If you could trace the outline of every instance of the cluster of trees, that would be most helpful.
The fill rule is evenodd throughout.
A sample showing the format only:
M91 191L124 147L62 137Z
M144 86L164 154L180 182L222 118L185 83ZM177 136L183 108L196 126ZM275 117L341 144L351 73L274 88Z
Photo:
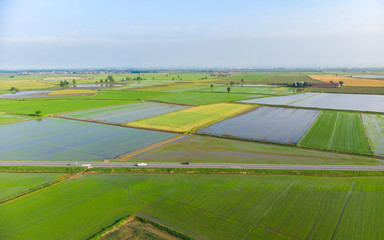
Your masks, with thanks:
M114 83L115 81L115 80L112 75L109 75L105 80L101 79L100 80L99 82L97 81L95 82L96 84L99 83L109 83L107 82Z
M343 86L344 82L343 81L339 81L340 86ZM332 81L330 81L330 83L335 83Z
M127 76L124 80L123 78L122 81L126 81L137 80L138 81L143 80L147 80L145 78L138 76L136 77L132 77L134 78L128 77Z
M306 88L309 86L307 82L294 82L291 86L291 87Z
M64 87L69 85L70 83L68 81L64 80L65 81L61 80L59 85L61 86L59 87Z
M10 91L14 93L19 92L19 89L15 88L17 87L12 87L11 86Z

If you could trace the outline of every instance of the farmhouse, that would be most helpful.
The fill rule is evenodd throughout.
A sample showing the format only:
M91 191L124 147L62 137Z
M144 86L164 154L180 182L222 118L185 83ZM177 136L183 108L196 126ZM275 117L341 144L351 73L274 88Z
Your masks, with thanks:
M336 88L339 88L340 86L340 84L339 83L323 82L312 82L308 83L309 86L320 87Z

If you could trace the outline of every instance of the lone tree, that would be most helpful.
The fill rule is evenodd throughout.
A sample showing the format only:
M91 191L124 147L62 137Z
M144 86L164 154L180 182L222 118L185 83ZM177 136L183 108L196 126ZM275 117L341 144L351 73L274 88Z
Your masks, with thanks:
M241 79L241 82L244 83L244 79Z
M15 92L19 92L19 90L17 88L13 87L12 88L11 86L10 91Z
M42 112L41 110L36 110L35 113L36 116L40 116Z
M339 81L340 86L343 86L344 82L343 81Z
M230 93L231 88L228 86L227 88L227 92Z

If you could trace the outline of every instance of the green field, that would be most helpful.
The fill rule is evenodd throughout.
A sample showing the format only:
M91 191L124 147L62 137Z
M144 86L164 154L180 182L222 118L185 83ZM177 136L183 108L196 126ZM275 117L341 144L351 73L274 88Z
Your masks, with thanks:
M347 165L352 164L368 165L383 164L382 160L369 157L335 153L322 151L318 151L294 147L282 146L276 145L234 140L216 138L212 137L193 135L189 135L181 140L162 146L135 156L130 159L133 161L158 162L181 162L188 161L194 163L241 163L264 164L341 164Z
M35 114L35 111L38 110L42 111L41 115L45 115L58 113L69 112L79 110L110 106L123 104L135 102L131 100L106 100L102 101L96 100L85 100L81 101L77 100L54 100L47 98L43 99L39 99L15 100L6 100L4 99L0 100L0 110L6 112L24 114Z
M299 144L299 146L329 150L367 155L371 155L372 154L366 137L361 119L360 114L356 113L329 111L322 111L315 123Z
M136 213L183 233L200 239L262 239L330 239L335 235L335 239L383 239L384 234L380 227L384 218L384 212L380 204L384 200L383 189L384 180L379 177L357 177L353 178L286 176L191 174L95 174L74 179L1 206L0 216L0 239L63 239L70 235L72 239L86 239L125 216Z
M184 132L199 128L205 125L213 123L226 118L235 114L238 114L249 109L253 108L255 106L242 104L220 103L218 104L206 105L182 110L173 112L136 121L126 124L128 126L139 127L143 128L156 129L180 132Z
M58 173L34 173L36 174L28 173L12 173L0 172L0 202L8 198L28 191L36 188L42 185L56 180L64 176L66 174Z
M180 93L167 96L153 98L152 100L163 102L172 103L184 104L189 105L202 105L223 102L238 101L243 100L260 97L265 97L265 95L246 94L232 93L221 93L199 92L187 92L183 93Z
M105 90L100 92L91 99L103 99L101 100L109 99L130 100L138 100L145 99L162 96L166 95L170 95L168 93L154 92L131 91L112 90Z
M238 86L230 86L230 92L233 93L244 93L255 94L276 95L282 95L292 93L292 91L288 88L268 87L264 87ZM210 88L203 90L199 90L201 91L208 92L212 92L227 93L227 86L219 86L221 87L216 87Z

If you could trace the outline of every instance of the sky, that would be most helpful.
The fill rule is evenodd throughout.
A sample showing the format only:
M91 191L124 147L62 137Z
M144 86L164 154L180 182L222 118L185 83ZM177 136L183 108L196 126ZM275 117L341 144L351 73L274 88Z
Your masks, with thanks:
M76 68L164 68L241 67L269 68L282 67L290 68L301 67L319 68L342 67L384 67L384 0L235 0L104 0L0 0L0 69Z

